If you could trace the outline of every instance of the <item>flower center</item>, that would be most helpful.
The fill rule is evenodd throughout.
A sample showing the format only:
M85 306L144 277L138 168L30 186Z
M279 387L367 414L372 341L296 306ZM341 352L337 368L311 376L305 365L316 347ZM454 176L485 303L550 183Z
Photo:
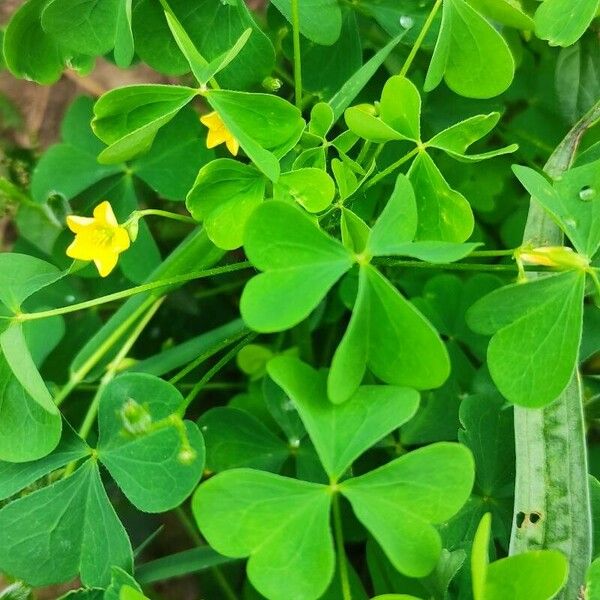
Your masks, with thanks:
M92 233L92 241L95 246L102 246L104 247L109 246L114 236L114 232L111 227L96 226Z

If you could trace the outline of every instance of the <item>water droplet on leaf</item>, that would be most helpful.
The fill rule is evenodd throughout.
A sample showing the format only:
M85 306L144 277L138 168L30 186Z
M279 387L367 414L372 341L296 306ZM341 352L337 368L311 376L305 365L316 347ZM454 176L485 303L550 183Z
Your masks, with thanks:
M579 196L580 200L585 201L590 201L595 198L596 194L596 190L593 187L589 186L585 186L580 189Z
M402 15L399 20L401 26L406 29L410 29L414 24L414 19L411 17L407 15Z

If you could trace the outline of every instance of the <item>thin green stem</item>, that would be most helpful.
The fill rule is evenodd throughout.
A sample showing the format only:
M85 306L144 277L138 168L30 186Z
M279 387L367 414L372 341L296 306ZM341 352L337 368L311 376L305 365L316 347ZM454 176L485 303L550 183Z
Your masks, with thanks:
M442 4L442 0L436 0L436 1L429 14L427 19L424 24L400 72L400 76L406 76L410 67L428 32L432 24L434 19Z
M362 164L366 157L372 145L372 142L368 140L365 140L359 153L356 159L357 163L362 165Z
M113 361L109 364L85 416L78 433L82 439L86 439L95 421L97 415L100 398L104 389L115 376L118 372L121 363L127 355L158 309L164 300L164 297L154 301L146 313L133 330L117 354Z
M332 496L332 503L334 527L334 533L337 551L339 569L339 573L342 591L343 600L352 600L352 595L349 580L347 562L344 545L343 531L339 499L339 495L336 491Z
M299 0L291 0L292 25L293 31L294 68L295 105L298 109L302 110L302 69L301 64L300 33Z
M253 266L247 261L246 261L214 268L150 282L121 291L90 300L68 306L42 311L30 313L22 313L15 315L14 319L21 322L26 321L47 318L57 315L75 312L117 300L123 299L137 294L194 280L229 273L250 268Z
M87 375L122 336L137 320L141 314L148 310L154 300L153 298L148 298L124 321L111 334L84 363L78 370L72 373L69 380L54 398L55 404L59 407L71 392Z
M143 210L135 211L132 216L134 218L139 218L149 216L158 216L169 219L197 225L197 223L191 216L183 215L176 213L171 212L158 209L145 209Z
M256 338L258 334L254 332L251 332L244 337L237 345L230 350L212 367L204 375L192 389L185 398L178 412L183 416L191 403L206 384L208 382L225 366L233 359L242 348Z
M468 257L494 257L511 256L515 253L516 249L507 249L505 250L491 250L473 251Z
M419 147L417 146L392 164L382 171L377 174L369 181L365 185L365 190L371 187L386 177L397 169L404 164L413 157L419 152Z
M409 260L387 259L379 259L376 263L390 267L401 267L423 269L450 270L463 271L486 271L509 272L518 272L517 266L512 264L490 264L468 263L455 263L439 264L424 262ZM535 270L540 270L540 267L535 267Z
M231 337L226 338L221 342L200 355L174 375L168 382L175 385L188 374L208 359L226 347L238 341L239 339L248 335L248 330L244 330L239 333Z

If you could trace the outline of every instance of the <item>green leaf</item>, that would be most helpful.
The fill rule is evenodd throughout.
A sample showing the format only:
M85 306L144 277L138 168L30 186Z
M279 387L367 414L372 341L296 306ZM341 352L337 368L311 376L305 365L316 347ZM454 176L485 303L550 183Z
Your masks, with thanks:
M451 242L421 241L401 244L394 246L390 245L386 254L391 255L412 257L427 262L435 264L445 264L458 261L464 259L472 253L474 249L482 244L476 243L464 243L460 244Z
M449 88L458 94L472 98L489 98L499 95L509 87L514 77L515 64L511 51L502 36L477 12L463 0L445 0L443 4L442 22L439 36L426 78L424 89L431 92L444 79Z
M91 454L91 450L87 445L69 426L64 428L62 437L57 447L49 454L40 459L24 463L0 462L0 501L8 498L19 492L45 475L69 463L80 459Z
M60 40L61 44L70 50L87 55L98 56L105 54L114 47L120 6L119 0L52 0L43 11L41 21L44 31Z
M184 575L192 574L221 565L234 562L236 560L220 555L207 545L171 554L139 565L136 569L136 579L142 584L148 584Z
M569 271L523 283L515 283L494 291L475 303L467 313L468 324L478 333L494 334L488 348L488 363L491 375L501 393L511 402L530 408L538 408L546 405L556 399L569 383L576 365L581 336L585 274L577 271Z
M61 436L61 419L56 408L51 412L47 410L38 402L34 400L16 378L6 360L3 353L0 357L0 460L21 463L27 461L32 461L48 455L57 445Z
M250 28L253 32L247 42L236 57L217 76L219 84L225 88L244 89L256 86L266 77L270 75L274 64L275 52L269 39L257 24L243 0L230 0L224 3L211 0L200 0L191 6L187 0L169 0L169 7L201 55L208 61L218 60L229 51L246 29ZM133 13L133 27L136 40L136 51L142 60L155 69L168 75L181 75L189 70L189 65L176 43L168 26L160 3L153 0L136 0Z
M383 89L379 107L381 120L402 135L405 140L420 141L421 98L417 88L410 80L402 76L392 76L386 83Z
M65 275L53 265L42 260L28 255L12 252L0 254L0 280L2 284L0 288L0 301L10 310L15 313L19 312L23 302L35 292L53 283Z
M105 93L95 104L92 125L94 131L99 138L109 146L98 155L99 162L106 164L123 162L149 150L159 129L173 118L197 94L196 90L185 86L148 84L149 85L134 85L118 88Z
M470 205L463 195L451 188L434 162L425 152L420 152L415 159L408 172L409 179L412 184L416 198L418 211L418 220L417 239L443 241L461 243L470 237L474 226L474 218Z
M14 13L4 33L3 46L4 61L12 74L16 77L32 80L42 84L51 84L56 82L62 74L64 59L64 52L57 40L42 29L41 20L41 14L48 0L30 0L25 3Z
M21 324L15 323L5 330L0 336L0 345L4 358L19 382L30 396L49 414L59 416L59 411L30 354Z
M583 34L590 25L600 7L600 2L596 0L545 0L536 11L534 19L535 23L535 32L538 37L548 41L550 45L567 47L575 43Z
M328 384L328 396L335 402L345 402L360 384L367 367L380 379L390 384L425 389L438 387L444 383L450 372L449 358L445 346L432 326L411 303L406 300L376 269L368 265L360 268L358 295L348 327L333 358Z
M362 386L345 404L337 405L328 402L326 373L318 372L308 365L293 357L280 356L271 360L268 365L268 373L276 383L281 386L295 404L327 474L334 480L338 480L359 456L381 439L411 418L418 408L419 396L414 389L389 386Z
M392 40L365 63L353 76L349 78L335 95L329 100L328 104L332 108L334 116L334 123L341 117L345 110L352 103L356 97L371 79L392 51L404 36L405 32L392 39Z
M469 497L474 477L474 465L470 452L460 445L449 443L437 443L412 452L362 476L342 482L339 486L342 493L350 502L358 518L377 540L396 569L411 577L424 577L434 569L441 551L440 537L433 525L446 521L458 511Z
M491 526L491 513L486 513L482 517L475 534L472 547L471 558L472 583L474 600L485 600L485 587L489 562L489 550Z
M218 407L209 410L201 416L198 422L206 443L207 453L207 469L214 472L218 472L234 468L247 467L267 471L278 472L285 461L291 455L288 445L275 435L260 421L248 412L234 408Z
M334 116L332 108L325 102L318 102L312 107L308 127L309 132L320 137L324 138L330 130L334 121Z
M484 600L506 600L507 597L516 600L547 600L555 597L567 581L568 564L564 555L559 550L537 550L513 556L494 562L488 567Z
M183 398L175 387L161 379L147 374L133 373L122 375L110 382L103 391L99 407L99 431L98 456L130 501L138 508L146 512L163 512L180 505L195 487L200 479L204 465L205 453L203 439L196 425L189 421L183 421L180 429L170 418L181 406ZM128 409L137 411L140 416L139 431L134 429L138 421L126 428ZM189 450L193 455L189 458L182 458L182 452Z
M595 559L589 567L586 574L586 593L588 600L598 600L600 597L600 560Z
M333 180L325 171L315 168L302 168L282 174L273 189L274 200L291 200L296 202L309 212L313 213L320 212L329 207L335 196L335 185Z
M300 30L301 34L315 43L327 46L332 45L339 37L342 25L342 15L338 0L304 0L298 4L299 12L299 16ZM274 5L286 18L291 25L292 22L292 15L291 0L273 0Z
M334 571L334 552L329 523L330 492L327 486L282 477L277 475L245 469L237 469L220 473L202 484L194 495L192 505L195 518L202 534L213 548L226 556L242 558L249 557L247 572L251 583L259 592L271 600L289 600L291 589L296 600L315 600L323 594L331 581Z
M71 476L21 498L0 509L0 528L3 533L3 542L0 548L0 567L4 572L37 587L70 580L79 574L85 586L105 586L109 584L111 566L119 566L129 571L132 567L132 551L126 532L117 517L103 488L97 464L91 459Z
M570 124L575 124L594 105L596 98L600 97L600 45L595 34L591 31L575 44L561 50L558 57L556 65L555 86L561 112L567 119ZM580 159L583 153L576 158Z
M414 193L410 182L405 175L401 174L397 177L392 195L374 225L369 236L367 247L368 252L374 256L382 256L394 253L389 250L399 244L404 244L413 240L417 231L417 207Z
M369 353L368 366L375 375L387 383L425 389L439 387L448 377L450 367L447 352L436 331L424 317L373 267L367 266L362 269L368 282L366 288L369 299L370 312L369 317Z
M344 113L344 119L349 130L363 139L377 143L384 143L390 141L407 139L374 114L375 110L372 106L368 105L360 105L348 108Z
M488 134L495 126L500 118L500 113L495 112L485 115L476 115L449 127L437 134L427 142L426 146L441 149L454 158L466 161L479 161L514 152L518 149L518 145L514 144L498 149L476 154L465 154L468 147Z
M359 254L364 251L369 237L370 229L363 220L347 208L343 207L341 211L340 227L342 242L349 251Z
M553 186L542 175L527 167L514 166L513 170L518 179L527 190L549 213L572 242L578 252L591 259L600 247L600 176L598 168L600 160L578 167L569 169Z
M255 267L265 272L254 277L247 283L241 298L241 313L248 326L257 331L266 332L280 331L292 327L306 318L319 303L334 284L352 265L352 256L340 243L323 232L300 209L282 202L272 201L263 204L256 209L247 225L244 248L249 259Z
M131 63L135 54L134 41L132 29L132 0L126 0L118 5L114 47L114 58L117 65L122 68L128 67Z
M356 13L350 8L345 8L343 12L342 27L340 35L334 44L325 46L314 43L306 39L302 40L301 46L302 84L305 92L312 92L325 101L332 97L337 91L362 65L363 56L360 30L358 25ZM285 39L291 41L291 36Z
M521 0L468 0L470 5L474 7L479 13L493 20L510 27L523 30L533 30L535 26L533 19L524 12Z
M199 172L195 183L187 197L186 206L196 220L203 221L210 239L220 248L233 249L242 245L247 222L255 208L262 203L265 193L266 179L251 165L246 165L231 159L217 159L204 166Z
M204 93L211 107L216 110L228 129L238 141L242 148L259 169L273 181L277 181L280 172L278 159L285 155L299 140L305 125L299 110L284 99L272 95L219 90L211 90Z

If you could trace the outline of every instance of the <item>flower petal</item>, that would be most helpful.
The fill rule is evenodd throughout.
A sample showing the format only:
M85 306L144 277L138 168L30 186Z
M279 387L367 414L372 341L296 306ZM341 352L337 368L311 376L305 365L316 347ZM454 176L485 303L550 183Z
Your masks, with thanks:
M93 218L70 215L66 217L66 223L68 227L72 232L77 233L81 232L84 228L95 223Z
M118 222L114 214L111 204L107 201L103 201L103 202L96 206L93 212L94 219L101 224L105 224L116 227L118 226Z
M94 245L89 237L80 233L66 250L66 254L71 258L79 260L88 261L94 259L98 251L96 246Z
M95 258L93 259L96 266L101 277L105 277L110 274L115 267L117 263L118 259L118 254L114 252L107 251L100 254L97 254Z
M115 230L113 238L111 242L111 249L115 251L117 254L122 252L126 250L130 247L130 240L129 236L127 232L124 228L120 227Z

